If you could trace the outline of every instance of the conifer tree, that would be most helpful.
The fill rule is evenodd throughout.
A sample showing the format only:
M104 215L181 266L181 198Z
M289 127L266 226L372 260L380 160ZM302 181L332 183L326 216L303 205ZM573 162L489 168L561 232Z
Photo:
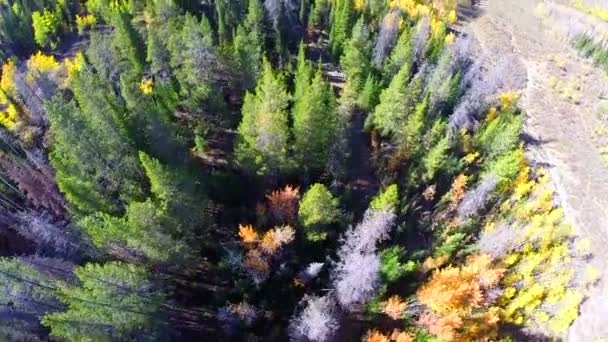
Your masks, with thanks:
M369 31L364 18L362 16L357 22L353 28L352 36L346 44L344 53L340 63L346 76L346 80L340 101L342 105L349 107L354 106L357 102L361 90L368 75L370 67L370 55L371 43L369 37Z
M333 56L337 58L342 54L343 45L347 40L351 31L352 25L354 18L354 9L352 0L334 0L331 9L331 16L330 45L330 50Z
M288 149L288 116L287 109L289 97L284 84L282 76L274 72L269 62L264 60L262 73L260 77L254 94L250 93L246 94L242 110L242 120L238 129L240 137L236 152L239 163L247 169L261 173L267 173L271 171L284 170L288 167L287 155Z
M260 0L249 0L248 11L243 25L238 26L234 40L234 55L238 65L239 69L243 71L244 83L246 89L250 89L255 86L255 82L260 72L265 40L264 33L264 12Z
M382 136L391 136L400 130L403 126L405 121L414 110L422 91L422 76L420 72L411 82L408 82L410 74L410 70L409 65L404 64L399 72L393 79L387 88L380 94L380 101L372 116L368 117L367 125L373 125L379 132Z
M89 264L76 268L75 273L79 280L76 285L65 284L59 288L59 297L68 307L67 311L48 314L42 320L43 324L50 328L52 336L60 337L70 340L112 340L135 339L153 336L153 331L158 328L156 322L162 298L161 294L155 290L149 280L149 273L144 267L118 262L110 262L105 264Z
M329 149L332 144L337 133L338 120L335 109L335 99L329 86L323 78L322 71L319 69L309 85L305 88L296 83L296 101L294 105L293 115L294 125L293 123L295 141L294 146L295 152L303 168L310 170L322 170L325 166L327 162L329 154ZM307 81L303 76L296 81L302 82ZM297 93L300 88L304 88L299 95Z
M76 74L73 81L73 88L78 107L74 101L66 102L57 98L48 105L50 132L53 142L50 159L55 170L58 186L77 212L85 214L100 211L111 213L120 213L125 203L142 195L141 181L143 174L134 150L131 146L124 123L123 114L116 105L117 101L109 95L113 93L102 85L96 75L85 69Z
M389 57L385 62L384 67L384 74L386 79L389 80L401 69L403 65L408 65L410 69L413 62L413 57L411 39L412 33L411 35L412 30L407 26L402 32L399 37L396 44Z
M314 27L321 30L325 30L329 27L330 7L330 0L316 0L311 8L311 12L309 22L310 26Z

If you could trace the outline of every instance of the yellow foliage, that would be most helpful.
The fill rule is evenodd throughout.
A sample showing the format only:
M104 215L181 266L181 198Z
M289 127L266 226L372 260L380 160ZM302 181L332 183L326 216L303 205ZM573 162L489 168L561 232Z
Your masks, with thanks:
M456 23L458 19L457 16L456 10L452 9L448 14L448 18L447 16L448 23L452 24Z
M19 117L17 109L13 103L10 103L7 108L5 112L0 112L0 125L1 125L9 129L15 128L14 127L19 119Z
M485 121L488 123L493 121L497 118L498 114L496 107L491 107L486 117Z
M407 304L402 300L400 296L396 295L389 297L387 301L383 303L383 307L382 312L392 318L396 320L401 318L407 306Z
M253 242L258 240L258 235L252 225L239 225L239 236L243 242Z
M477 160L479 158L480 154L479 152L473 152L475 153L470 153L463 157L462 160L465 164L471 164Z
M78 52L74 58L65 60L65 64L69 79L70 78L71 78L75 75L80 71L81 71L85 64L85 61L84 56L82 52Z
M0 81L0 87L4 92L9 93L14 89L14 84L13 77L16 69L15 62L10 58L2 67L2 73Z
M354 0L354 6L357 11L364 11L367 6L367 0Z
M507 110L509 109L517 102L518 98L518 94L514 91L509 91L499 94L499 98L501 105L502 110Z
M57 61L54 56L50 55L45 55L40 51L39 51L30 58L30 68L37 71L41 73L45 73L51 71L56 68L60 65Z
M85 29L89 28L94 27L97 22L97 19L95 15L91 14L81 16L79 15L76 16L76 22L79 33L83 33Z
M450 208L455 209L463 198L467 189L467 184L468 178L465 174L460 174L453 180L450 196Z
M152 79L144 79L140 82L139 89L140 89L142 93L147 95L152 94L154 87L154 83Z
M586 267L587 278L590 283L594 283L598 281L600 279L601 275L601 273L598 269L593 266L589 264Z
M451 32L447 34L444 39L445 43L448 45L452 44L455 40L455 35Z
M422 266L424 271L428 271L436 269L444 265L448 260L448 256L444 255L442 255L435 258L431 257L429 257L424 261Z

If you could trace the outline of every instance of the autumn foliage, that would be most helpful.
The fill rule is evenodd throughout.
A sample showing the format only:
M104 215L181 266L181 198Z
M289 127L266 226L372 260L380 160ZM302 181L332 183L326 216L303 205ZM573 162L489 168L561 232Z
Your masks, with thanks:
M288 185L281 190L274 191L265 197L268 199L268 212L273 220L278 224L282 224L286 223L293 224L297 221L298 203L300 197L299 188Z
M429 282L421 287L417 293L418 300L430 309L420 317L418 324L425 327L434 334L448 341L468 340L483 336L489 337L495 334L499 319L497 309L491 307L492 303L488 299L487 293L496 286L506 270L494 266L493 258L485 254L478 254L468 258L465 265L460 267L449 266L434 272Z

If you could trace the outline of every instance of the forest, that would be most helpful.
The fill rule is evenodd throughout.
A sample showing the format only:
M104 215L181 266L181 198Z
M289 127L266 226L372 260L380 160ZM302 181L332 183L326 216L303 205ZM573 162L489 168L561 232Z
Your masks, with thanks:
M474 52L474 36L458 30L457 0L0 0L0 340L11 341L435 341L513 341L561 337L577 317L587 289L600 279L600 272L588 264L591 240L576 236L556 200L549 171L526 158L527 143L522 133L525 115L518 105L518 94L503 81L511 66L497 57L493 69L484 68ZM606 57L590 51L604 65Z

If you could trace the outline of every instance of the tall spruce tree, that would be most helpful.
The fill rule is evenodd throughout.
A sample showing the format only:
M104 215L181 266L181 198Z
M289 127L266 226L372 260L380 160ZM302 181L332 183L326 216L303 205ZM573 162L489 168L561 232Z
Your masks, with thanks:
M352 36L346 44L343 57L341 59L340 63L345 74L346 80L340 101L342 105L349 107L354 106L357 102L361 90L368 76L370 65L370 54L371 44L369 36L369 30L363 16L357 22L353 28Z
M318 69L314 77L306 87L296 83L296 89L302 89L300 94L296 97L293 112L293 128L295 141L294 146L295 153L299 161L302 168L312 171L319 171L324 169L327 163L330 148L336 136L338 121L334 95L328 84L323 77L322 71ZM298 82L309 82L303 76Z
M351 31L354 19L354 6L352 0L334 0L331 9L331 16L330 45L330 51L335 58L339 58L341 56L344 44L347 40Z
M238 26L234 40L234 55L239 68L243 73L243 82L246 89L254 88L256 80L260 73L262 58L264 51L265 38L264 29L264 11L262 3L258 0L249 0L248 10L247 15L243 24Z
M246 94L242 110L242 120L239 126L239 141L237 147L236 156L240 164L247 169L261 173L284 170L288 168L288 161L287 157L289 132L288 125L288 106L289 96L286 90L282 76L273 71L272 67L268 61L264 61L262 73L260 77L254 94L250 93Z

